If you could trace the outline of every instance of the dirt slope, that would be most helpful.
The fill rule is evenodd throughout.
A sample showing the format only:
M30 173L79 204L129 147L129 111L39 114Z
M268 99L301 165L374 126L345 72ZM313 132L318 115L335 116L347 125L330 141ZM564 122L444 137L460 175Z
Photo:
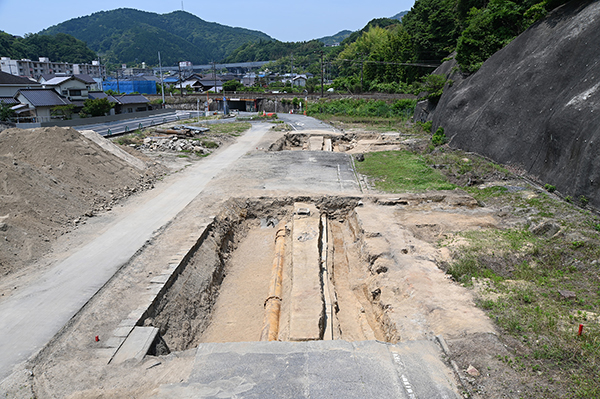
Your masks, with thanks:
M600 1L572 1L537 23L484 63L480 70L465 80L458 79L444 93L433 115L434 129L443 126L452 146L486 155L499 162L517 165L543 182L555 185L559 191L576 199L585 196L594 207L600 207L600 160L598 156L600 140L600 57Z
M14 128L0 132L0 277L22 268L48 251L54 239L98 212L109 209L117 200L145 188L151 187L156 174L161 172L154 166L141 171L122 159L105 150L73 129L53 127L23 130Z

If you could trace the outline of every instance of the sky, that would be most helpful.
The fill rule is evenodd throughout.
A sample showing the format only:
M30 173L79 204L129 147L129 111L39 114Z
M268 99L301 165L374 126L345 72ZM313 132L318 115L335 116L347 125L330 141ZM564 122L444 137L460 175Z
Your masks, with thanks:
M123 8L132 8L161 14L183 9L207 21L235 27L241 27L261 31L276 39L283 41L305 41L335 34L342 30L360 30L373 18L390 17L402 11L410 10L415 0L380 0L372 2L361 0L335 0L331 1L307 0L286 3L260 0L230 0L226 2L210 1L155 0L135 1L120 0L86 1L57 0L49 1L36 0L24 3L16 0L0 0L0 30L13 35L23 36L27 33L36 33L44 29L70 19L91 14L95 12Z

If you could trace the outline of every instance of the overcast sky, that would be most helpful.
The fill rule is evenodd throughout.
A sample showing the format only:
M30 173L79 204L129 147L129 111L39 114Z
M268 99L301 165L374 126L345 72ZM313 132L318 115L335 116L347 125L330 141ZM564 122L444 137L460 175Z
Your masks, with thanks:
M187 1L183 2L184 10L193 14L204 20L230 26L259 30L281 41L303 41L332 35L342 30L359 30L372 18L390 17L402 11L410 10L415 0L380 0L376 1L354 0L330 0L326 1L312 0L280 2L258 0L200 1ZM0 30L10 34L22 36L27 33L34 33L67 20L100 11L121 8L133 8L149 12L166 13L183 9L181 0L163 0L129 1L125 0L79 1L67 1L63 0L26 2L14 0L0 0Z

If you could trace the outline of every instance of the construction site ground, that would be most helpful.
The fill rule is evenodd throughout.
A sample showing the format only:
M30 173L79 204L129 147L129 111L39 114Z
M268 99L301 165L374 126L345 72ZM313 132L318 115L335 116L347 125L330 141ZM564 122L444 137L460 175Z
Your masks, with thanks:
M353 153L408 148L414 144L415 137L368 132L353 141L335 141L344 134L307 116L282 116L302 137L290 141L269 123L253 123L251 130L204 158L181 158L174 154L138 154L155 176L168 169L166 176L147 183L147 191L137 190L97 210L93 217L72 221L38 253L0 278L0 311L7 312L7 308L43 291L26 291L46 281L59 267L118 225L128 229L132 216L164 197L159 206L141 216L142 220L156 220L141 231L133 230L132 251L110 255L129 244L130 236L119 237L94 253L94 257L115 257L115 262L61 312L39 307L39 324L23 324L25 330L8 329L8 320L26 319L20 314L4 318L2 351L8 353L11 340L29 342L16 334L40 336L12 356L12 364L2 363L0 389L4 397L35 398L208 397L315 397L498 398L527 396L528 384L501 358L511 355L511 338L500 339L495 326L484 312L475 306L472 292L451 279L438 265L451 261L451 251L436 244L448 234L464 231L502 228L516 222L499 209L484 207L462 190L391 195L377 192L356 171ZM278 230L285 233L279 342L260 342L273 270ZM300 270L295 258L316 256L315 275L328 274L320 283L302 280L311 273ZM93 263L78 257L77 273L95 275ZM311 315L314 285L325 302ZM11 152L13 167L26 160ZM94 152L110 158L101 149L85 142ZM299 244L313 240L310 249Z

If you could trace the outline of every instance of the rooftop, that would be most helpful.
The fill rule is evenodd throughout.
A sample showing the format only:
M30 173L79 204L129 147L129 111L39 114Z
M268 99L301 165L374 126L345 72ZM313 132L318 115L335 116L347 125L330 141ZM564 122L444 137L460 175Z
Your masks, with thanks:
M67 105L72 103L67 99L58 95L55 90L49 89L20 89L17 95L20 94L24 96L30 104L31 103L35 107Z
M35 86L39 86L38 83L27 78L24 78L0 71L0 85L12 85Z

